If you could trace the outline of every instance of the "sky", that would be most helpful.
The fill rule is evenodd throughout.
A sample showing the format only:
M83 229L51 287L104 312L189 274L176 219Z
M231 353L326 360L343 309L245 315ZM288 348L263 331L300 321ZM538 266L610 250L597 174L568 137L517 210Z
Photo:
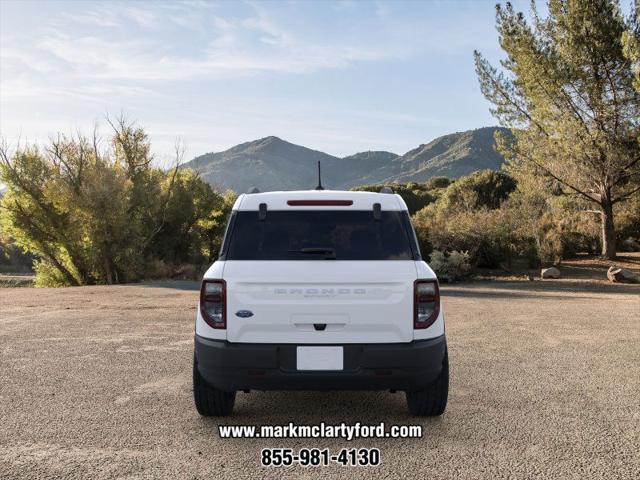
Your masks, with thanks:
M478 49L493 62L501 58L495 27L495 0L383 2L372 1L238 2L48 1L44 2L0 0L0 134L9 145L28 142L45 142L57 133L91 132L96 124L105 138L109 132L104 117L123 115L146 129L157 163L170 162L177 138L185 145L185 159L270 135L341 157L365 150L386 150L401 154L442 134L496 124L482 95L474 72L473 49ZM513 2L518 9L527 10L528 1Z

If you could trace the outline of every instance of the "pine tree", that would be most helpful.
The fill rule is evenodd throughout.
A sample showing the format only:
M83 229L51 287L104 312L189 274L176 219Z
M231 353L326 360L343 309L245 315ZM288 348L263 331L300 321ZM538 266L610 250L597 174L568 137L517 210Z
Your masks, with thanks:
M493 105L492 112L503 125L512 128L513 140L499 139L499 147L514 164L521 164L534 174L543 175L553 180L565 195L575 195L596 206L601 219L602 231L602 255L613 259L616 255L616 232L614 218L614 205L640 193L640 92L633 87L637 78L638 12L637 4L629 18L625 18L616 2L611 0L549 0L547 16L541 17L532 1L530 22L508 3L503 7L498 4L496 20L500 44L506 55L499 69L491 65L479 52L475 52L476 69L483 94Z

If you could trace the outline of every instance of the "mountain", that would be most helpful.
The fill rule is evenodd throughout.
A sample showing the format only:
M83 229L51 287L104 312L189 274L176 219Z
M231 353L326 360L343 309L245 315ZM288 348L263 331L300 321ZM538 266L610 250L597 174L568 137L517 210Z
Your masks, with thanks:
M277 137L271 136L254 141L241 144L219 153L210 153L200 156L185 164L182 168L192 168L200 173L203 179L218 189L230 188L241 193L254 185L262 191L310 188L317 184L317 161L321 161L323 169L323 181L332 186L340 177L338 166L339 158L287 142Z
M510 135L510 131L504 128L496 127L486 127L478 129L450 134L437 138L410 151L383 167L375 174L381 177L378 181L423 182L434 176L445 176L451 178L463 176L478 170L486 169L499 170L505 159L494 149L494 133L499 131L506 135Z
M354 186L361 184L360 180L366 177L370 174L383 168L398 158L398 154L385 151L368 151L361 152L342 158L340 165L344 170L351 173L350 179L345 179L349 185Z
M261 191L304 189L313 188L317 183L317 161L321 161L323 185L328 188L342 189L364 184L387 182L424 181L433 176L445 176L456 178L481 169L499 169L504 159L495 151L493 135L498 130L508 133L507 129L496 127L487 127L443 136L401 155L383 151L367 151L341 158L287 142L277 137L272 136L241 144L222 152L204 154L185 164L182 168L192 168L200 173L203 179L218 189L230 188L238 192L244 192L254 185Z
M359 165L365 167L381 167L400 156L397 154L385 151L367 151L365 152L361 152L342 158L343 162L347 162L353 165Z

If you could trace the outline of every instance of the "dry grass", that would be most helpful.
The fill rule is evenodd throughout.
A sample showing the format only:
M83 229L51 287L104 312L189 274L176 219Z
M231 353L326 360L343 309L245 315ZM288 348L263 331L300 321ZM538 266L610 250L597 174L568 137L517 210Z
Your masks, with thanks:
M34 286L35 279L33 275L19 274L0 274L0 288L32 287Z

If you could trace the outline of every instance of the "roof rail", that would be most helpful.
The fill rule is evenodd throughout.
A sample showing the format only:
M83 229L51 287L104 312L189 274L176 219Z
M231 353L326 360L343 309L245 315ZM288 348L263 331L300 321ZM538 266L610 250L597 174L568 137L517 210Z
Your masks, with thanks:
M392 194L395 192L389 187L384 186L379 192L380 193L388 194Z
M251 194L260 193L260 191L257 187L253 186L254 187L249 188L247 192L247 194Z

